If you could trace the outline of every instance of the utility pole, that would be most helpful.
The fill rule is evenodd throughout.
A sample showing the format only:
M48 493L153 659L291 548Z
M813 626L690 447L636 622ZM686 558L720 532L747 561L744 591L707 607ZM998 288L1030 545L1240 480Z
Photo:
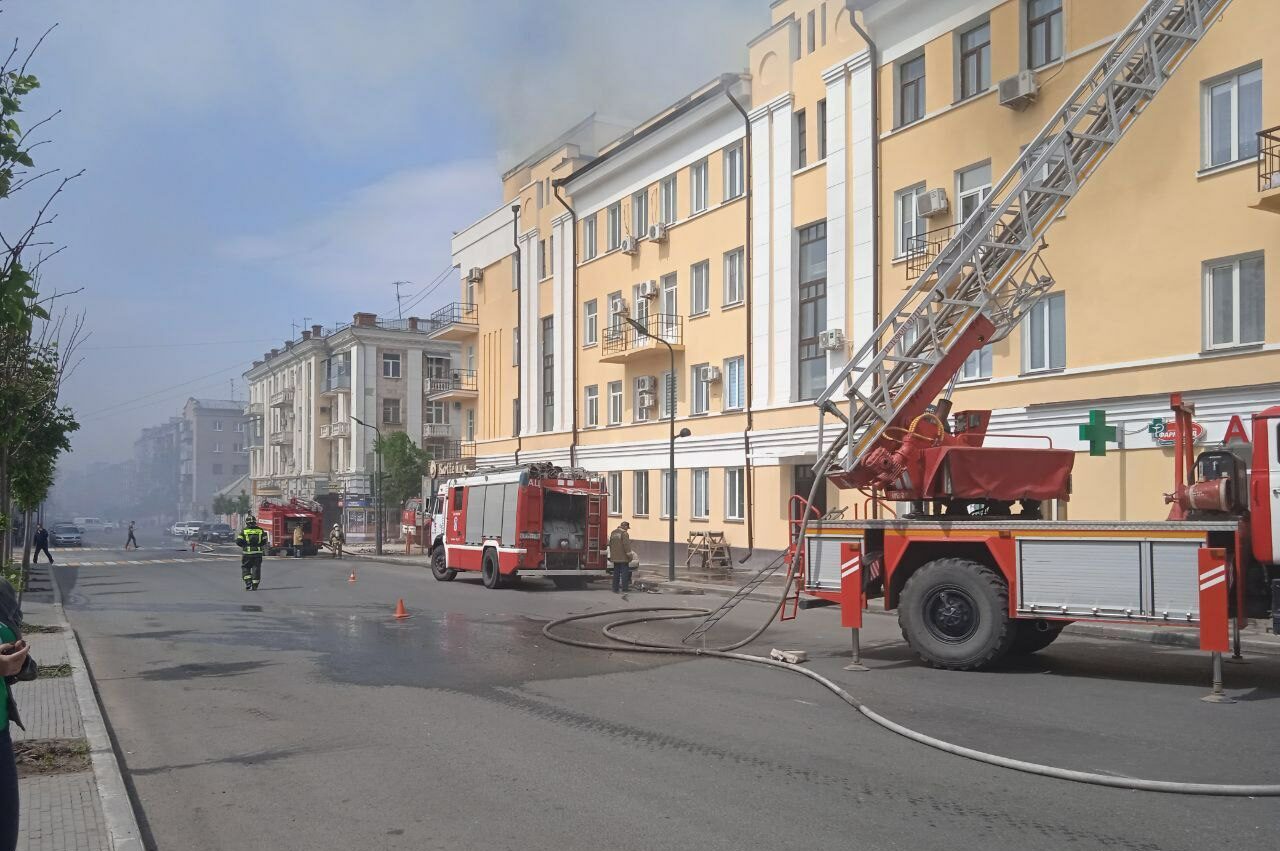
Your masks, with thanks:
M401 289L402 285L406 283L405 281L396 281L392 283L396 289L397 311L398 319L403 319L402 308L402 302Z

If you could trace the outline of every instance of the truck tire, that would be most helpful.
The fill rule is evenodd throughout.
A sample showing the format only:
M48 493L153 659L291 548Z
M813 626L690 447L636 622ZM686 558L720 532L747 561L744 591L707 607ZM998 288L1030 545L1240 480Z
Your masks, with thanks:
M1049 646L1061 633L1066 624L1065 622L1036 619L1032 620L1018 620L1014 622L1014 637L1007 652L1011 656L1021 656L1033 654Z
M444 546L438 546L432 551L431 570L434 578L438 581L451 581L457 576L457 570L446 567L445 552Z
M504 583L504 578L500 572L497 555L492 549L484 553L482 564L482 581L485 587L491 589L497 589L503 587Z
M909 578L903 591L899 609L899 624L904 638L921 659L932 667L950 670L972 670L984 667L1004 656L1014 639L1014 624L1008 616L1008 589L1003 579L992 569L970 560L949 558L935 560L922 566Z

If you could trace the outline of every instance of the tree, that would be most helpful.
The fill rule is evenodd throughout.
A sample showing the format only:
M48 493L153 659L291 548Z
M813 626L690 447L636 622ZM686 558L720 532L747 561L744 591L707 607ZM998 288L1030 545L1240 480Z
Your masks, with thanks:
M252 509L252 501L248 494L242 490L233 502L233 513L242 516L248 515Z
M383 461L382 500L384 508L389 505L398 508L408 499L421 493L422 483L430 458L428 453L413 443L406 433L397 432L384 437L375 443L375 451L381 452Z
M234 513L235 503L230 497L222 494L218 494L213 497L212 504L212 510L215 515L230 515Z

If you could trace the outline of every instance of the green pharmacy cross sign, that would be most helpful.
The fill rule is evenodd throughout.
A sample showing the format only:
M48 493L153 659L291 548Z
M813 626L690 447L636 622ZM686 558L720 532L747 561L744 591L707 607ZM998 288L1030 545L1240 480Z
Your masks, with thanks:
M1118 438L1117 427L1106 425L1106 413L1102 410L1090 410L1088 423L1079 425L1079 439L1088 442L1090 456L1105 456L1107 451L1107 444L1117 442Z

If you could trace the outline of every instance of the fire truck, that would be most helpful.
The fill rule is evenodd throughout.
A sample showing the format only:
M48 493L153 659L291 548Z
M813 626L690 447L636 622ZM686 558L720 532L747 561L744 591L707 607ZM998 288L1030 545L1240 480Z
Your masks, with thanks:
M258 507L257 520L260 527L267 531L270 543L269 554L275 555L292 547L294 528L302 527L303 532L303 554L314 555L318 552L318 545L323 540L322 529L323 508L315 501L294 497L286 503L273 500L263 500Z
M815 401L820 410L815 489L825 480L859 495L844 518L822 518L800 497L791 547L780 562L790 565L798 581L784 619L798 614L801 593L840 604L842 624L857 631L870 596L882 596L885 609L896 609L903 636L917 655L932 667L978 669L1008 654L1032 653L1049 645L1071 621L1194 627L1202 650L1214 653L1215 680L1220 682L1221 656L1249 619L1277 613L1280 582L1274 579L1280 548L1280 407L1252 414L1252 437L1193 457L1193 406L1179 394L1172 395L1177 441L1169 518L1159 522L1082 522L1050 519L1049 507L1068 500L1075 453L1022 436L988 434L990 410L953 410L951 395L966 357L1011 332L1055 282L1041 255L1047 232L1229 4L1231 0L1150 0L967 221L936 252L917 281ZM1080 429L1096 454L1116 438L1103 415ZM686 642L702 635L746 594L739 594L693 629ZM761 583L774 563L743 588ZM1248 438L1239 421L1228 432Z
M440 486L431 502L433 539L431 548L432 572L437 581L452 581L459 572L479 572L486 588L500 588L521 576L546 576L561 588L581 587L587 577L605 575L603 545L606 490L601 476L579 469L565 469L547 463L478 472L449 480Z

